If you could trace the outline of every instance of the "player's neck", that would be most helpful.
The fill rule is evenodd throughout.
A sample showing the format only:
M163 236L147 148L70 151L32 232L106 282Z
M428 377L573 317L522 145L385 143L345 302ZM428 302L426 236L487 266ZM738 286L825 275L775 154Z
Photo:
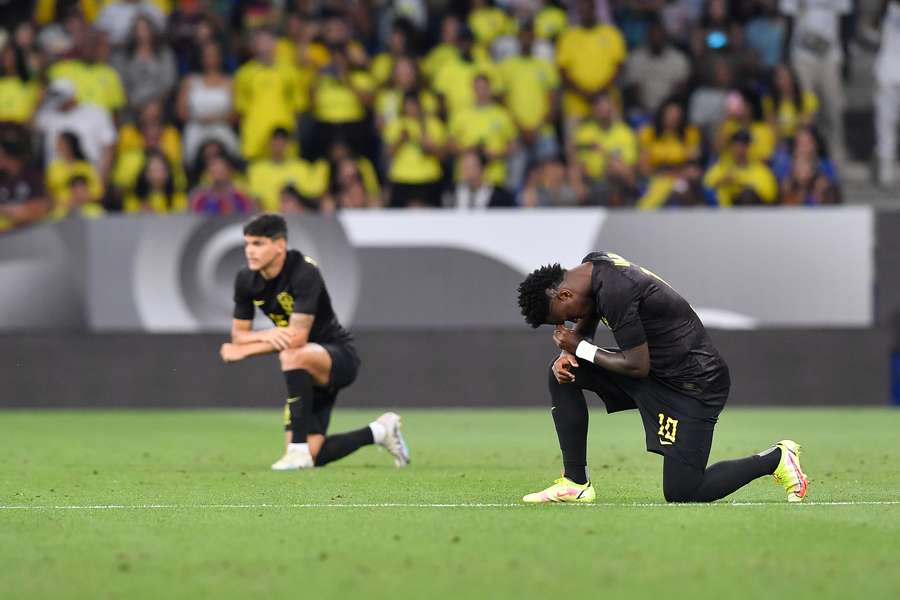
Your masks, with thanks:
M286 253L276 257L269 265L259 271L263 279L270 280L276 278L281 272L284 266L286 259Z

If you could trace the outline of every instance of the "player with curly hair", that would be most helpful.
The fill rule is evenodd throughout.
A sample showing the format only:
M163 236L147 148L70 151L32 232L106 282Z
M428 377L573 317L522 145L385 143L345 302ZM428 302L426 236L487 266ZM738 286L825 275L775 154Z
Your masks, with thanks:
M806 495L808 480L800 467L798 443L784 439L760 454L707 466L715 424L726 402L730 387L729 368L711 341L701 321L686 300L658 275L611 252L594 252L585 257L580 266L567 270L557 264L541 267L529 275L518 287L519 305L526 322L535 328L543 324L556 325L553 338L561 353L550 367L549 384L553 417L563 457L564 475L545 490L524 496L524 502L594 502L596 494L587 474L588 411L583 390L594 391L604 402L609 413L637 408L644 424L647 450L664 456L663 493L668 502L710 502L724 497L760 477L772 474L788 493L788 501L799 501ZM591 340L600 321L610 329L619 348L599 349ZM571 329L565 326L566 321L576 325Z

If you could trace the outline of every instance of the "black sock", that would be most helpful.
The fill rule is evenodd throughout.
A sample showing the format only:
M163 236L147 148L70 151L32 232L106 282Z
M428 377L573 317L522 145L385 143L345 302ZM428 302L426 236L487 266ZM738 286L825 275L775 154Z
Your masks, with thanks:
M307 441L313 406L313 379L308 371L301 369L295 369L283 372L286 383L288 395L289 423L289 428L292 433L292 443L303 443Z
M719 462L708 467L702 475L702 480L690 491L677 482L690 481L691 477L685 476L684 469L694 469L676 461L667 459L664 464L664 490L667 500L679 502L710 502L723 498L758 478L773 473L781 458L781 450L776 448L761 455L754 455L740 459Z
M321 466L340 459L354 452L363 446L370 445L374 443L373 435L370 427L366 427L356 430L335 435L329 435L325 440L315 460L316 466Z
M586 450L588 429L588 411L583 393L580 389L571 384L561 384L557 382L551 370L549 386L552 403L552 414L558 437L563 459L565 477L578 484L587 484Z

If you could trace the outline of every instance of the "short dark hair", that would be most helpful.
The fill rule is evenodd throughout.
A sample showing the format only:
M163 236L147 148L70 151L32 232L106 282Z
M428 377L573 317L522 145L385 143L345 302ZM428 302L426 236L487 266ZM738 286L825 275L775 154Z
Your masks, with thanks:
M518 300L522 315L531 327L536 328L545 323L548 317L550 308L550 298L547 294L547 289L556 289L561 282L566 272L558 262L554 264L543 266L529 274L518 287Z
M264 213L255 217L244 226L243 231L243 235L266 237L273 240L280 239L287 239L287 228L285 220L282 216L274 214Z

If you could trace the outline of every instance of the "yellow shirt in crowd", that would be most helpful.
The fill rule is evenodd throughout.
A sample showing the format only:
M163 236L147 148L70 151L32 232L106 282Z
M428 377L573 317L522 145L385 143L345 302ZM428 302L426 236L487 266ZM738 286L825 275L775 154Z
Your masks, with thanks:
M460 60L460 53L456 46L451 44L441 43L434 47L420 62L420 68L422 72L428 79L433 81L437 74L443 66L451 62Z
M347 83L343 82L336 78L328 75L322 76L315 88L313 102L315 118L327 123L343 123L358 122L365 118L366 108L356 93L374 93L377 87L374 79L368 72L360 70L354 70L349 73Z
M627 54L624 38L616 27L605 24L598 24L590 28L574 27L564 30L557 43L557 63L570 79L582 89L592 92L603 90L612 83L622 63L626 60ZM567 92L564 98L564 109L568 117L584 118L589 114L590 108L588 101L578 93Z
M403 90L395 88L387 88L378 92L375 101L375 113L386 123L400 116L404 94ZM437 115L439 111L439 104L437 99L432 92L422 89L418 95L419 103L424 113L430 115Z
M388 177L391 182L404 184L417 184L432 183L440 180L442 176L441 164L438 158L424 149L422 145L422 122L402 115L385 126L384 139L390 145L397 144L405 132L407 139L399 147L391 160ZM432 116L426 116L424 120L425 130L433 145L442 146L446 140L446 132L440 120Z
M751 140L749 151L750 160L768 161L775 152L777 141L777 136L770 124L764 121L757 121L752 123L749 129ZM720 157L730 159L729 141L732 136L742 128L740 123L732 119L728 119L721 125L718 136L721 145Z
M99 173L92 163L85 161L75 161L69 162L61 160L53 160L47 168L45 175L45 183L49 196L53 203L53 212L54 218L60 218L68 213L68 209L70 197L70 180L75 177L85 177L92 198L99 200L103 197L104 189Z
M126 95L118 73L110 65L101 63L89 64L79 60L70 59L56 63L48 71L49 80L64 79L70 80L75 86L76 97L79 102L95 104L111 112L117 111L126 105Z
M493 103L487 105L475 106L459 112L452 118L448 129L452 140L463 150L479 146L489 155L496 155L505 153L518 134L517 129L509 112L504 106ZM484 173L485 180L495 185L504 185L506 176L506 161L504 157L488 161Z
M40 96L40 87L35 81L23 81L16 77L1 77L0 82L0 121L6 121L20 123L26 123L31 119L36 109Z
M534 20L534 31L537 38L544 40L555 40L568 25L568 21L566 12L557 6L547 5L538 13Z
M516 22L500 8L489 6L470 11L468 18L468 25L472 32L476 42L484 47L489 47L496 38L505 35L511 35L517 32Z
M241 117L241 147L244 158L251 160L265 155L272 132L279 127L293 132L295 125L295 110L298 104L299 84L295 72L277 64L268 65L252 59L237 70L234 81L234 98L235 108Z
M579 161L584 165L586 174L591 178L598 179L604 176L607 166L607 156L616 156L628 165L633 166L637 161L637 139L631 128L622 121L614 121L608 129L604 129L595 120L582 122L574 131L574 144Z
M170 214L186 212L188 207L188 199L186 193L182 190L175 189L170 199L162 192L153 191L143 200L133 193L128 194L123 201L123 211L126 213L135 213L147 210L155 214Z
M662 167L682 165L699 154L701 138L700 132L696 127L690 126L685 128L684 134L681 138L671 133L666 133L661 136L657 136L654 126L650 125L642 128L639 133L639 139L640 147L649 153L650 166L654 169Z
M808 90L801 94L801 105L798 109L791 101L784 99L776 106L772 97L768 96L764 97L762 101L763 111L766 118L774 118L780 134L785 137L793 137L797 129L802 123L812 121L819 109L819 102L815 93Z
M457 60L445 63L436 76L433 87L436 92L444 97L448 118L452 118L456 113L474 106L475 102L474 82L476 77L481 74L487 76L493 92L498 94L502 89L502 82L496 65L488 59L477 59L472 62Z
M555 65L548 61L540 58L524 56L513 56L502 61L498 67L506 94L506 104L518 125L523 129L534 130L543 124L549 115L551 107L551 94L559 85L559 75Z
M253 162L248 169L248 185L250 193L260 202L260 207L267 212L281 212L280 196L283 189L292 184L300 194L308 198L319 198L327 192L329 180L329 165L324 159L313 163L297 158L290 158L282 161L275 161L268 159L261 159Z
M724 207L732 207L734 199L743 189L748 188L754 190L761 200L766 203L773 203L777 199L778 189L776 180L770 169L765 164L758 160L750 160L747 165L741 166L728 159L722 158L709 169L704 177L703 184L715 191L719 206Z

